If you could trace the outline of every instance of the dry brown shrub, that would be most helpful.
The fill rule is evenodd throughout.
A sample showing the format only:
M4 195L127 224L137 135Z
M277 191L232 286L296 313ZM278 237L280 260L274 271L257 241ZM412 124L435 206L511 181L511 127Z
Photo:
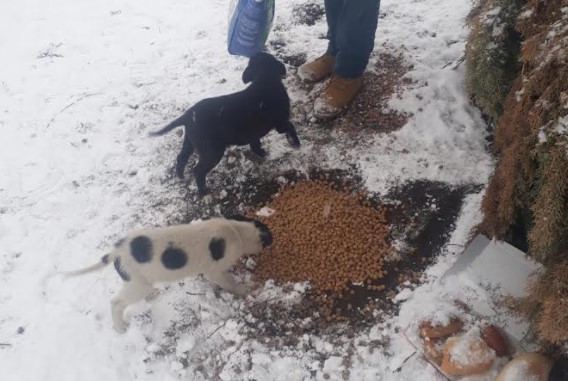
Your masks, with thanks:
M520 56L523 68L509 93L495 131L495 146L499 159L495 172L489 184L482 206L485 216L480 228L484 233L508 240L516 225L521 224L528 233L529 253L545 265L544 270L529 284L527 297L519 300L510 300L513 311L530 319L536 332L545 346L556 345L557 349L564 346L568 340L568 254L565 250L568 246L568 132L558 128L561 118L565 118L568 113L568 0L529 0L517 19L517 28L523 38Z
M553 267L549 267L535 276L528 286L528 293L527 297L517 300L509 300L507 304L511 307L513 311L519 315L530 318L533 324L533 329L543 341L544 346L557 345L561 345L568 340L568 262L566 259L568 253L564 252L562 256L564 260L558 263Z
M568 6L567 0L529 0L523 10L533 13L528 17L519 17L517 24L517 28L522 34L524 38L521 54L521 58L523 62L535 62L539 60L538 57L548 54L548 49L544 49L552 41L547 37L550 30L562 15L562 8Z
M545 340L555 344L560 344L568 340L568 296L562 297L550 297L544 301L537 327L540 337Z
M556 254L566 240L568 208L566 196L568 193L568 164L566 158L566 145L554 144L554 146L549 150L544 162L542 172L542 185L538 194L531 208L534 218L534 223L533 228L529 233L529 241L532 253L539 259L543 261L547 260L550 255Z
M534 139L528 120L524 114L524 104L528 101L517 102L515 93L520 89L520 80L517 80L505 102L506 113L500 118L499 123L495 131L495 148L499 155L499 160L489 185L482 204L482 209L485 214L485 218L482 224L482 231L501 239L506 239L510 228L520 216L524 216L529 213L530 197L530 185L534 180L534 168L530 155L521 154L532 151L528 143Z
M563 96L568 90L568 67L565 54L568 44L568 28L564 28L566 17L561 8L568 5L568 1L543 2L538 0L531 0L522 11L532 11L532 15L528 17L521 15L518 22L518 28L523 34L522 56L523 70L515 82L504 104L504 111L495 130L495 148L499 156L499 161L489 185L482 207L486 217L482 225L482 231L502 239L507 239L512 226L519 222L535 232L531 234L531 251L542 257L549 256L556 246L549 243L558 239L563 228L559 224L563 218L555 218L554 227L545 227L545 223L550 225L550 221L534 215L535 210L542 211L542 206L550 200L540 193L543 188L548 196L554 195L557 205L551 209L568 217L560 205L567 195L563 184L545 184L549 181L561 180L561 176L548 167L552 164L558 172L562 166L567 167L566 154L558 154L553 162L549 160L550 144L539 144L538 136L544 126L553 127L567 110L563 108ZM554 144L566 144L566 137L557 137ZM552 138L550 131L543 131Z
M564 260L553 267L543 270L534 280L529 283L528 288L530 292L530 297L534 303L539 304L552 295L561 296L568 296L568 261ZM564 253L565 258L567 253Z
M468 92L482 112L489 117L492 123L496 122L503 110L503 103L520 67L517 58L520 46L519 35L515 28L515 21L517 13L526 0L476 0L474 8L468 16L467 23L470 29L470 33L466 46L465 59L465 80Z
M526 297L518 299L507 297L503 299L503 305L507 307L517 316L528 318L532 324L532 336L536 334L544 348L552 349L564 344L568 339L568 252L564 252L561 257L565 259L553 267L549 267L534 275L527 286L528 293Z

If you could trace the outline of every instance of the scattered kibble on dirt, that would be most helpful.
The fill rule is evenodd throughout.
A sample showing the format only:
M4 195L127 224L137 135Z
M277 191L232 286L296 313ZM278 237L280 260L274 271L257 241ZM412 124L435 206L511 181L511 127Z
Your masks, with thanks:
M332 315L333 300L348 294L352 285L375 287L376 282L386 275L384 263L389 247L387 240L389 230L385 215L386 207L373 205L367 199L365 192L352 193L347 187L340 189L324 180L306 180L293 185L285 185L266 206L276 211L270 216L257 216L271 228L274 238L274 244L255 257L256 265L253 275L260 281L271 279L281 283L309 281L313 285L316 298L323 307L322 311L324 315ZM250 210L251 216L256 211Z

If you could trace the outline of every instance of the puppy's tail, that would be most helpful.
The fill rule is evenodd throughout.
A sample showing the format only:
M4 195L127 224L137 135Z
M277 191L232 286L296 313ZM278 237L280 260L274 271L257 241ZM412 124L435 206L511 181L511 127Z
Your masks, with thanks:
M63 271L57 273L66 277L73 277L82 275L101 270L114 260L110 254L105 254L98 263L88 267L81 269L73 271Z
M184 114L167 125L161 129L157 131L150 132L148 136L154 137L163 135L180 126L182 126L186 124L186 120L185 119L186 115Z

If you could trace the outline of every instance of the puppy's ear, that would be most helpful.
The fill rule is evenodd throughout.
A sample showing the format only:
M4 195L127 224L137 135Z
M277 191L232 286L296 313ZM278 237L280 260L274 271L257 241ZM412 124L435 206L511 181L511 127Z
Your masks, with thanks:
M253 81L253 71L250 65L244 70L244 71L242 75L242 80L244 84L247 84Z

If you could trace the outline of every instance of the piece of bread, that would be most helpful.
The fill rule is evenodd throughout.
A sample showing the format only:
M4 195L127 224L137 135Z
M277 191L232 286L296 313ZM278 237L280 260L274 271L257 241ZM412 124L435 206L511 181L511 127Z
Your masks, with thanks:
M435 325L430 321L425 321L420 324L420 336L423 338L428 338L433 339L444 338L454 334L461 330L463 327L463 322L458 318L452 318L448 324L442 325Z
M497 327L493 325L487 325L482 329L481 333L481 337L489 347L494 350L497 356L502 357L509 355L509 346L507 341L505 337Z
M423 350L426 357L433 362L439 366L441 365L443 357L443 339L431 339L427 337L423 341Z
M495 352L478 336L466 335L461 337L451 337L447 339L444 348L441 368L443 372L450 376L465 376L487 372L491 367L495 357Z
M504 367L497 377L496 381L514 381L523 380L548 381L548 378L553 362L550 358L538 353L523 353L512 360Z

